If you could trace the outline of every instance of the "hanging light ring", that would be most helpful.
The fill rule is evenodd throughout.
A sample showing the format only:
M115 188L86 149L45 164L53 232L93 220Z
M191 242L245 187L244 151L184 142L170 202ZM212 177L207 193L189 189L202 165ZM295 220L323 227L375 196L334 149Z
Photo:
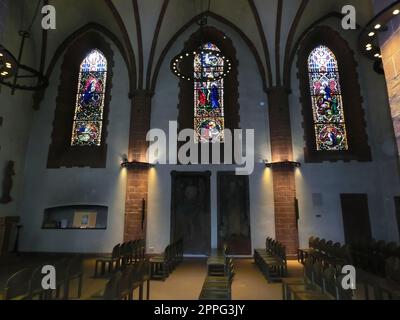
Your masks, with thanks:
M18 64L14 56L7 50L4 47L0 46L0 82L3 79L9 78L15 75L16 69Z
M180 53L172 59L170 66L171 70L178 78L189 81L196 80L205 82L210 81L214 81L222 79L228 76L232 69L232 64L230 59L218 51L201 48L194 51L188 51ZM207 63L204 63L205 60L210 60L213 59L221 60L224 62L213 65L207 66ZM195 59L199 59L203 60L198 64L202 67L198 70L194 70L194 63Z
M19 65L18 67L19 71L25 71L26 73L22 75L22 74L17 76L17 79L36 79L37 83L36 85L24 85L17 83L15 84L11 81L6 81L2 76L0 79L0 84L14 89L23 90L29 91L42 89L48 86L48 81L46 77L40 72L28 66L24 65ZM9 77L14 76L12 73Z

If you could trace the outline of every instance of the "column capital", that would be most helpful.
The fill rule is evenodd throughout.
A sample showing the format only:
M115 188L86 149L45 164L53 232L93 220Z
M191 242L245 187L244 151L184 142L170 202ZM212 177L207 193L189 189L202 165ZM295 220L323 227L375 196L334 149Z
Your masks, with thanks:
M287 95L287 96L291 94L292 92L292 90L288 88L280 86L279 87L273 86L275 87L271 87L267 88L266 92L269 98L272 98L273 96L282 95Z
M152 98L154 95L154 93L148 90L144 89L137 89L129 93L129 98L131 99L135 99L137 97L143 97Z

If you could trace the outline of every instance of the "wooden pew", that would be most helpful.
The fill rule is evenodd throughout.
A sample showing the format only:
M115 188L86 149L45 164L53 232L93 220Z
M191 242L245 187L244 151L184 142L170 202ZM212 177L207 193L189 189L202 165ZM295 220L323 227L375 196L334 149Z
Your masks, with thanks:
M258 266L269 282L271 282L279 280L287 275L287 264L286 251L285 246L278 242L270 238L266 238L266 249L255 249L254 254L254 259L257 266Z
M233 262L232 258L227 256L227 248L225 245L223 250L213 250L210 256L207 261L208 273L202 288L199 298L199 300L231 300L232 296L231 291L231 285L234 277Z
M163 253L159 255L150 258L151 279L158 280L165 280L173 271L182 260L183 258L183 240L179 240L167 246Z
M338 276L336 269L331 265L325 268L321 262L315 262L309 257L304 260L304 278L288 278L282 279L282 284L283 300L351 300L353 295L352 290L344 290L341 285L343 276Z

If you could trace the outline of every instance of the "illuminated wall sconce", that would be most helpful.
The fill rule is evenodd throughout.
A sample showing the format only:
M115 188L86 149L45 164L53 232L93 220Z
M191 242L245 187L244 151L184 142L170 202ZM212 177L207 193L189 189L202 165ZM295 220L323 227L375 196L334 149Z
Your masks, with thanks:
M122 158L121 162L121 166L122 168L133 169L145 169L154 168L155 166L155 165L150 163L137 161L129 161L126 155L123 155Z
M265 164L267 168L299 168L301 167L301 163L292 161L285 160L287 161L272 162L268 162L267 160L264 160L264 164Z

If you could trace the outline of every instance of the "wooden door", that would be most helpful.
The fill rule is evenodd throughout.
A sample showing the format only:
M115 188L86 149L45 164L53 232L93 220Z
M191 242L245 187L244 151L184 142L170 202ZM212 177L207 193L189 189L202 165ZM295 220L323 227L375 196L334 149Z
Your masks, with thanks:
M183 238L184 250L184 254L205 255L209 254L211 247L211 221L210 198L210 172L177 172L175 171L171 173L172 177L171 221L171 241L176 241Z
M228 245L228 253L232 255L251 255L251 242L250 221L249 198L249 176L239 176L232 172L218 172L218 247L222 248L225 243Z
M368 202L368 198L367 194L341 194L341 202L343 219L345 238L347 244L349 244L368 241L372 239L372 235L370 222Z

